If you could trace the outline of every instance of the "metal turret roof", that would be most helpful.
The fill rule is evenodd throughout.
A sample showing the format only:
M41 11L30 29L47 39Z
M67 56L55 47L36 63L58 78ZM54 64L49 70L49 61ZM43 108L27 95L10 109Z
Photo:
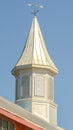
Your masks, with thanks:
M41 67L43 66L45 68L50 68L50 70L52 69L54 73L55 70L55 73L58 73L58 70L53 62L50 57L48 53L47 49L45 45L45 43L43 39L42 33L41 32L40 27L38 23L37 17L35 16L34 16L31 27L30 28L30 29L25 45L22 53L14 69L15 70L16 68L20 68L22 66L30 65L34 66L38 67L37 66Z

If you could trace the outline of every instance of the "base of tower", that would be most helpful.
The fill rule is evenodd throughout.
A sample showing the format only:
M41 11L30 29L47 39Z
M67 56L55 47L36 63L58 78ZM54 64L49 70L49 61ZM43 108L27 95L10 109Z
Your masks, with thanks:
M22 107L30 112L35 115L41 118L42 119L43 119L51 124L57 125L57 105L52 101L46 100L32 99L19 99L21 100L17 100L16 103L18 105Z

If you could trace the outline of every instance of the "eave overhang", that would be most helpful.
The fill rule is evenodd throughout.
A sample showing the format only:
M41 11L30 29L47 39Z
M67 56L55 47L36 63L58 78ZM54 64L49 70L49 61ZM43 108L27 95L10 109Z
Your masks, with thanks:
M58 69L54 69L56 68L49 66L45 65L47 66L43 65L31 64L26 64L28 65L15 66L12 71L11 70L12 75L16 76L17 75L19 71L24 70L36 68L34 69L45 69L52 73L54 76L58 74Z

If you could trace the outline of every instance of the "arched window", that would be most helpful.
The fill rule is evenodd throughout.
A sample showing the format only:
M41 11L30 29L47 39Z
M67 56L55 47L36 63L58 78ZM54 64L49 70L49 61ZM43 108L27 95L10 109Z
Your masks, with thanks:
M16 79L16 100L20 98L20 78L18 76Z
M30 80L29 79L29 75L24 75L22 78L22 79L21 83L22 81L21 85L22 83L21 88L21 95L22 99L24 97L29 97L29 86Z
M16 100L23 98L29 97L29 89L30 85L29 87L30 83L30 76L29 75L25 75L21 77L17 77L16 80Z

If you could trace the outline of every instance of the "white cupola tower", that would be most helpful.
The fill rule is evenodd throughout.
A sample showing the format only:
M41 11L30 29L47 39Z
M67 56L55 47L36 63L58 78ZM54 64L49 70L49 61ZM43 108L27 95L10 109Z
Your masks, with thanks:
M43 119L49 123L57 125L57 106L54 102L54 78L55 76L58 72L58 70L51 59L46 48L40 28L38 23L37 18L38 17L34 16L26 42L22 53L17 63L12 71L12 74L15 76L16 80L16 99L15 103L27 110L31 112L33 114L37 116L38 116Z

